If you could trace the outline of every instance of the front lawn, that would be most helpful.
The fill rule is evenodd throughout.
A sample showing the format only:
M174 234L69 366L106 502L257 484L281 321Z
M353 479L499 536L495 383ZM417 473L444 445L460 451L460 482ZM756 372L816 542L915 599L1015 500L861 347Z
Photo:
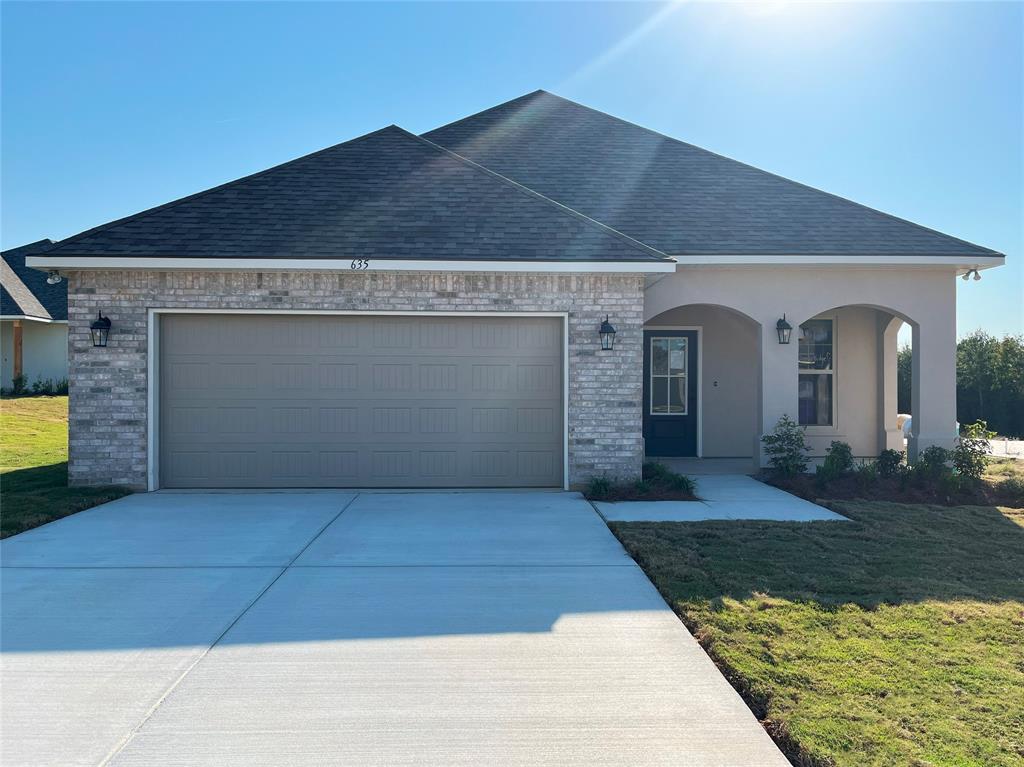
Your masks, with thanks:
M67 483L67 396L47 397L0 399L0 538L4 538L127 494L129 490L119 487L68 488Z
M942 765L1004 767L1024 765L1024 509L914 505L850 501L830 504L853 522L775 523L764 522L610 523L612 529L749 704L794 764L863 767L870 765Z

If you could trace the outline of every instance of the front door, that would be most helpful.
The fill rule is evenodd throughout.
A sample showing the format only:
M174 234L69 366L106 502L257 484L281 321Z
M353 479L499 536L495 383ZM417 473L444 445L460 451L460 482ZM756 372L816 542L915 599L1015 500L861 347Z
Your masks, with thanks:
M645 452L647 456L664 456L693 457L697 455L698 393L698 334L696 330L654 330L644 330L644 401L643 433L645 440Z

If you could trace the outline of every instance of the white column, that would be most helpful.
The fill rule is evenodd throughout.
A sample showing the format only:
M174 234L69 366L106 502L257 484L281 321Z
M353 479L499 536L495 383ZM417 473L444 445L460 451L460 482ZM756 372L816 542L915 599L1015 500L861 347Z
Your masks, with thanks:
M908 441L908 457L913 461L927 446L936 445L948 449L954 446L957 437L956 424L956 298L954 282L951 278L947 300L941 305L936 305L930 316L920 319L913 328L912 432Z
M798 328L794 325L790 344L779 344L776 327L777 317L761 317L761 434L770 433L783 415L787 415L796 422L799 418L798 403ZM754 454L759 456L759 465L763 467L768 464L760 441Z
M902 429L897 428L896 420L898 412L898 333L903 323L901 319L885 312L878 312L878 326L877 343L878 359L877 364L878 386L878 451L889 449L900 451L904 450Z

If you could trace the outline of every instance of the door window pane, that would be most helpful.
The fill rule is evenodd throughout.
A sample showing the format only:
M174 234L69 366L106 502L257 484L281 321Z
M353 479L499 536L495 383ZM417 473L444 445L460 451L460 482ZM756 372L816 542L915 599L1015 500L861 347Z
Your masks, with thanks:
M672 415L686 415L688 410L687 394L688 340L684 337L651 338L651 371L649 383L651 414Z
M687 410L687 401L686 376L677 376L669 379L670 388L669 391L669 412L679 414L685 414Z
M668 375L669 338L654 338L651 342L651 371L653 375Z

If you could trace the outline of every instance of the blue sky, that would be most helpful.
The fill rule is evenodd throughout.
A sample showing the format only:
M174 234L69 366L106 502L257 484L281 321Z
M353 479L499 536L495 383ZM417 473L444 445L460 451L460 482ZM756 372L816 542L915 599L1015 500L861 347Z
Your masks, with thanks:
M394 123L417 133L541 87L703 147L1004 252L1009 265L959 287L959 331L1024 332L1024 4L1011 2L814 4L798 3L486 3L22 3L0 4L2 28L2 202L0 232L4 249L48 236L55 239Z

